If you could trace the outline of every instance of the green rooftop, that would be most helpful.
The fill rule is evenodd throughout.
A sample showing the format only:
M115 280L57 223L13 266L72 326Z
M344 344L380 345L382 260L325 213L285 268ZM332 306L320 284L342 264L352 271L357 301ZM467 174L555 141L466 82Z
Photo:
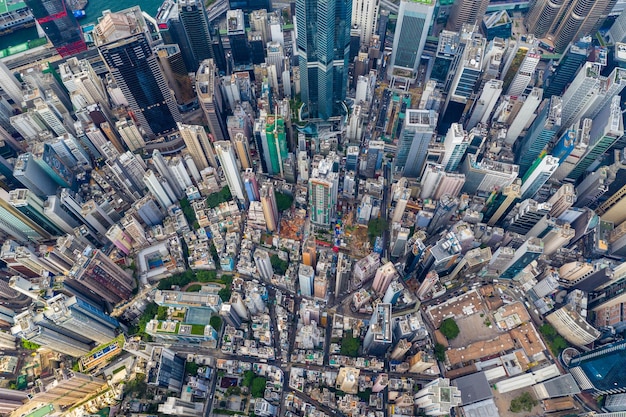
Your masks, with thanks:
M25 417L42 417L46 416L51 413L54 412L54 407L52 404L48 404L24 416Z
M22 1L0 0L0 14L4 14L5 13L10 12L21 9L26 7L26 4Z

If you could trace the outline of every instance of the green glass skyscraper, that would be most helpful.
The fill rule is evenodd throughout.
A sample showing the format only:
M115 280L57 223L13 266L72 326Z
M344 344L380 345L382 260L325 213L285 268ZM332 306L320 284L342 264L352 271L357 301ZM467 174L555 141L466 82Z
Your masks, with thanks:
M283 161L287 158L288 154L287 143L284 122L283 118L279 116L268 116L266 127L266 133L267 147L269 155L269 160L271 167L269 165L267 169L271 168L271 175L283 175Z
M347 86L350 42L350 36L352 5L352 0L296 0L296 52L299 58L301 98L306 107L309 118L316 118L327 119L340 114L341 102L345 99Z

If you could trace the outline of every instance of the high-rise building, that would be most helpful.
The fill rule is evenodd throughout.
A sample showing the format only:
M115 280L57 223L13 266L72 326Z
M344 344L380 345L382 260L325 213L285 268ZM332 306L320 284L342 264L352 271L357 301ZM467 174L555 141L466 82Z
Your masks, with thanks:
M378 268L376 272L372 286L372 289L380 295L384 295L392 280L398 276L398 274L394 265L392 262L387 262L387 263Z
M210 166L217 169L217 163L213 147L205 131L201 126L178 123L178 129L195 164L197 169L202 170Z
M526 96L521 108L511 123L506 133L505 143L509 145L513 145L517 139L525 129L529 127L534 120L535 116L535 112L541 103L543 96L543 90L539 88L533 88L528 96Z
M391 304L379 303L374 309L367 332L365 336L363 345L364 350L367 354L381 356L385 354L392 345L393 337L392 329Z
M472 95L480 77L482 72L482 64L486 42L482 35L471 26L467 26L463 28L460 37L460 41L463 51L459 61L453 62L455 68L451 68L449 73L451 77L445 109L447 110L449 101L465 104ZM472 1L466 2L464 1L457 4L469 4L473 3ZM446 88L449 83L446 82Z
M535 73L535 70L538 64L541 59L541 55L532 50L526 54L519 67L518 70L510 84L507 93L508 95L517 96L523 94L530 83Z
M603 394L613 394L626 392L626 341L619 341L614 343L602 346L579 354L573 357L567 365L571 374L576 380L581 389L598 395Z
M610 104L596 117L593 120L589 134L589 144L583 156L579 160L567 177L576 180L624 134L624 130L623 117L621 107L621 98L618 96L614 96Z
M297 0L296 5L296 53L299 59L301 95L302 101L306 107L308 117L326 119L340 114L342 103L345 98L347 89L352 5L352 0L333 0L329 1L307 0Z
M550 155L547 155L539 161L531 166L523 179L521 191L521 199L533 198L539 190L548 180L558 167L559 163L558 159Z
M157 200L163 209L165 210L175 203L176 199L174 193L171 187L164 177L159 177L151 170L147 170L144 176L143 180L146 186L151 193Z
M314 281L315 271L311 265L300 264L298 271L299 284L300 290L301 295L309 297L313 297L314 285Z
M266 181L262 186L260 190L260 200L262 205L263 211L264 216L268 231L273 232L278 229L278 223L279 219L275 193L274 187L271 181Z
M450 385L450 380L447 378L439 378L427 384L415 394L415 404L420 409L428 416L440 416L449 415L452 409L458 407L462 402L461 392L456 386ZM473 4L475 2L469 2Z
M308 182L309 196L309 205L311 212L311 220L313 224L317 226L328 227L335 216L339 181L338 173L333 170L334 163L329 157L320 161L317 167L312 170L311 177Z
M607 77L601 76L602 66L598 63L586 62L564 93L562 97L563 109L562 126L567 127L574 123L577 119L588 118L594 119L602 110L608 107L613 97L621 93L626 85L626 70L621 68L616 67Z
M433 110L426 110L408 109L405 116L403 129L400 137L398 141L397 154L394 162L396 169L403 170L403 176L411 178L417 178L421 176L426 159L427 149L434 135L437 124L437 113Z
M84 355L90 351L90 346L85 340L78 340L72 336L76 335L72 332L66 334L62 333L59 328L53 325L47 325L43 321L43 317L36 317L30 311L26 311L14 317L15 326L11 330L12 334L26 340L31 341L40 345L61 353L75 357L79 357Z
M460 32L464 24L480 26L482 22L489 2L488 0L471 0L469 1L463 1L455 2L450 11L446 27L448 30L453 31Z
M444 140L444 147L445 151L441 163L445 168L446 171L455 171L458 167L466 151L469 144L469 139L467 134L463 129L461 125L457 123L453 123L448 130L448 131Z
M201 62L196 75L196 91L200 104L207 119L207 123L214 140L224 140L228 138L226 130L224 115L224 105L220 78L217 74L217 68L212 58Z
M585 37L577 42L570 44L567 50L563 55L556 66L548 76L544 82L544 97L548 98L554 95L561 95L564 91L567 85L572 81L582 65L587 59L589 52L590 43Z
M548 203L538 203L534 200L530 199L526 199L516 206L514 210L509 215L506 222L506 230L510 232L526 235L544 216L550 212L552 206Z
M567 2L550 0L537 0L533 4L525 18L524 23L529 32L541 38L545 38L553 44L557 52L563 52L568 44L574 40L593 33L597 30L604 21L615 4L617 0L600 0L596 1L576 0Z
M76 110L80 109L89 105L100 103L104 104L107 103L107 96L101 81L89 61L84 59L79 60L73 56L65 62L59 65L59 73L64 84L70 94L70 97Z
M70 331L77 332L83 336L88 338L99 344L110 342L116 336L115 329L120 326L117 321L97 308L75 297L68 297L62 294L60 294L47 301L47 308L43 311L46 317L57 325Z
M518 141L516 155L516 162L520 167L520 174L524 175L526 172L536 160L547 145L557 133L562 125L562 103L560 97L554 96L549 99L545 99L540 108L537 117L522 140Z
M164 44L175 44L179 46L186 68L191 71L197 70L198 62L194 55L184 26L179 16L177 3L173 0L164 0L163 4L158 9L155 18L159 33L163 40Z
M116 82L121 89L141 129L145 131L147 135L153 137L176 129L176 122L182 120L175 100L159 65L157 56L152 47L152 36L138 6L116 13L106 13L99 23L94 31L94 39L102 58Z
M5 190L0 188L0 230L17 240L21 242L38 242L50 239L53 235L46 230L35 220L29 217L10 204L10 195Z
M518 165L510 164L503 162L498 162L484 157L479 163L476 156L468 153L465 159L459 170L465 175L465 182L461 191L471 194L489 194L495 191L503 189L513 183L518 175Z
M506 279L512 279L527 266L531 262L537 259L543 252L543 242L537 238L529 238L515 252L513 258L509 261L500 275L501 278Z
M241 204L246 205L247 197L244 190L243 185L234 150L230 141L219 141L214 143L216 154L223 170L231 193Z
M477 101L475 102L474 107L466 127L468 130L473 128L479 123L486 123L489 119L494 108L502 92L503 81L493 79L488 81L484 86L481 94Z
M351 19L352 27L357 29L359 34L360 44L364 46L369 46L372 36L375 34L376 22L378 16L379 0L355 0L352 5L352 15Z
M287 157L288 152L287 145L287 141L284 121L283 117L276 115L267 116L265 130L265 139L267 142L267 146L263 148L268 150L267 158L269 163L267 167L270 175L284 175L283 162Z
M202 1L196 0L178 0L178 16L185 30L186 36L189 42L189 45L194 58L195 64L191 69L194 71L203 60L213 58L212 40L209 25L209 21L206 10Z
M262 279L268 282L271 280L274 273L270 260L270 257L267 251L257 248L254 253L253 256L259 274Z
M87 48L81 28L72 11L65 0L26 0L25 2L32 12L39 25L42 29L59 54L63 57L68 57L87 50Z
M231 56L235 66L245 65L249 65L250 61L250 48L245 30L244 12L240 9L232 9L227 11L226 18L227 33L231 48Z
M48 174L45 169L40 166L32 153L25 153L18 156L17 161L15 162L13 174L15 178L36 195L43 198L55 194L59 186Z
M417 70L421 60L421 57L432 20L436 2L431 0L421 0L417 1L409 0L401 0L399 8L391 58L388 64L389 67L388 72L390 77L395 76L416 80L417 74Z
M45 205L44 201L28 189L14 189L9 194L9 204L16 208L19 211L34 222L39 225L51 235L56 236L63 234L61 228L50 219L45 212Z

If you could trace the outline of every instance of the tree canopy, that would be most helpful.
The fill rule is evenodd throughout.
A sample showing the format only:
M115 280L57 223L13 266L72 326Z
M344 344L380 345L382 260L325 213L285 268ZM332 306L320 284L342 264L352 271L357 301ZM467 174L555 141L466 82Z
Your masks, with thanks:
M213 193L208 196L206 200L207 205L209 208L213 208L217 207L221 203L229 201L233 198L230 190L227 186L222 188L219 192Z
M282 212L292 207L293 202L293 198L290 196L281 192L276 192L275 195L277 207L278 211Z
M285 261L279 258L277 254L272 254L270 257L270 261L273 269L276 274L279 275L284 275L287 270L288 266L288 262Z
M449 340L456 338L460 332L459 328L453 318L448 318L443 321L439 329L444 336Z
M250 390L252 397L257 398L262 398L264 395L267 380L263 377L258 376L253 379Z
M513 399L511 402L509 410L512 412L517 413L524 411L526 412L530 412L534 406L538 404L536 400L532 396L529 392L524 392L519 396Z
M341 342L341 346L340 351L341 355L353 357L357 357L359 348L360 346L360 342L359 338L353 337L352 331L345 332Z
M222 322L222 318L216 315L215 315L210 318L210 322L209 323L215 330L219 332L221 328Z

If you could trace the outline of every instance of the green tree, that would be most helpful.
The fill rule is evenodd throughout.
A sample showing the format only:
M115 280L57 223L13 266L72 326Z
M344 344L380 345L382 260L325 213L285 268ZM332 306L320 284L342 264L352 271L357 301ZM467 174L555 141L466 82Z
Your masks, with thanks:
M198 292L201 290L202 286L199 284L193 284L189 286L188 286L186 290L186 292Z
M23 348L29 350L34 350L32 351L39 349L41 346L36 343L29 341L25 339L21 339L21 344Z
M165 306L159 306L157 310L157 317L155 317L159 320L166 320L168 315L168 312L169 308Z
M525 392L512 400L510 406L509 411L516 413L523 411L529 412L538 404L536 400L532 397L530 393Z
M255 377L254 371L248 370L244 372L242 382L241 380L241 385L244 387L250 387Z
M197 375L198 371L198 370L200 367L197 363L188 361L185 365L185 369L186 373L193 376Z
M386 219L379 217L380 218L373 219L368 222L368 236L371 242L373 243L377 237L382 236L383 232L388 228L388 223Z
M215 330L219 332L221 328L222 322L222 318L216 315L215 315L210 318L210 322L209 323Z
M444 345L437 343L434 348L434 351L436 359L441 362L444 362L446 358L445 353L446 349Z
M443 321L439 329L444 336L449 340L456 338L460 332L459 328L453 318L448 318Z
M341 342L341 346L340 351L341 355L353 357L357 357L360 344L360 339L353 337L352 330L345 332Z
M187 197L184 197L184 198L180 200L180 205L184 215L188 223L191 225L197 224L197 221L195 213Z
M228 302L230 299L232 292L230 288L229 287L225 287L225 288L220 289L218 293L219 296L223 302Z
M293 197L281 192L276 192L275 195L277 206L278 211L282 212L292 207L293 201Z
M267 380L263 377L258 376L253 379L252 384L250 390L252 397L257 398L262 398L264 395Z
M277 275L284 275L287 270L288 266L288 262L285 261L279 258L277 254L272 254L270 257L270 261L274 271Z
M227 187L222 188L219 192L213 193L208 196L206 200L207 206L210 208L215 208L220 204L224 202L231 201L232 197L230 189L226 186Z

